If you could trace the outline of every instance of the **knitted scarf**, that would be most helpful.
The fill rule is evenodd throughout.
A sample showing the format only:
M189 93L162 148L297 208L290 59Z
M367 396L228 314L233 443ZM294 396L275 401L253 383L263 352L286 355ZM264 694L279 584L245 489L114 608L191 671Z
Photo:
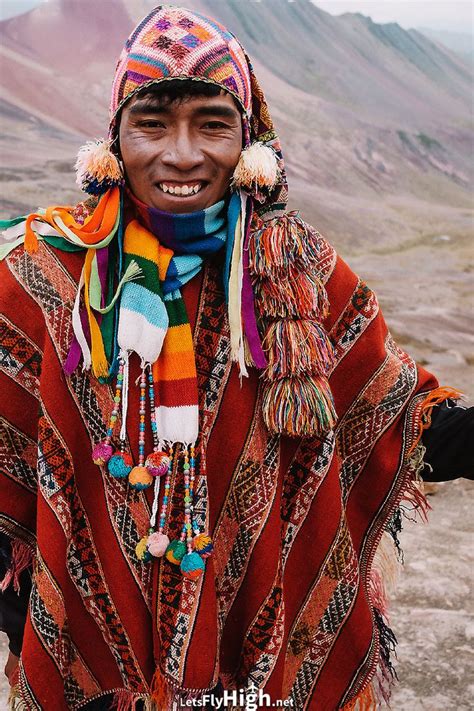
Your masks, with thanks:
M125 284L121 297L118 324L118 344L122 353L136 352L140 357L143 365L152 364L155 385L157 426L161 439L171 442L195 443L198 433L198 409L196 371L191 330L180 290L202 267L203 257L219 251L227 240L224 200L204 210L188 214L175 215L147 207L135 200L139 208L140 221L134 219L127 225L124 236L124 263L125 271L135 263L140 269L140 279Z
M54 207L39 211L25 219L1 223L10 242L4 249L5 255L22 240L31 249L36 249L38 238L67 251L86 248L87 252L73 315L74 336L65 366L67 374L75 370L82 354L84 366L92 368L97 376L105 377L116 372L119 354L126 362L133 351L140 357L143 368L152 367L156 396L156 418L161 440L169 442L195 443L198 433L197 383L191 331L180 289L201 270L204 258L219 251L227 244L226 270L229 274L236 229L236 204L241 202L236 194L227 203L223 200L203 210L185 214L172 214L144 205L129 192L127 196L135 209L134 214L115 244L110 244L123 220L119 188L114 188L104 195L91 215L81 224L77 213L66 207ZM121 425L124 431L126 415L126 397Z

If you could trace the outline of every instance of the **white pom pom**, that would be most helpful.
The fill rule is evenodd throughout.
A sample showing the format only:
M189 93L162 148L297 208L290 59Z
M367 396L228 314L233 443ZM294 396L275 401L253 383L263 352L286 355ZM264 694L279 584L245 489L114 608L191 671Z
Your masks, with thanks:
M255 142L243 150L241 154L233 176L233 183L235 186L245 188L249 190L255 187L261 188L265 187L269 189L275 186L279 176L279 170L277 157L273 149L260 142Z
M76 173L76 183L84 190L92 194L99 194L116 185L120 185L123 181L123 176L120 164L117 158L112 152L110 146L110 142L101 139L94 141L90 141L80 148L75 165Z

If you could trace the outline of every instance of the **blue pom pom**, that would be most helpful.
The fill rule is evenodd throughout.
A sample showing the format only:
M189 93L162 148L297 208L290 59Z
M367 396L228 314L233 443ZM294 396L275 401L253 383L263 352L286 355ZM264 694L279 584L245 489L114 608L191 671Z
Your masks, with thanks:
M112 456L108 463L108 470L111 475L116 478L126 478L131 471L133 467L133 463L131 457L128 453L119 453Z
M193 580L197 580L203 572L205 567L205 562L197 552L192 552L185 555L182 560L180 565L181 571L186 578Z

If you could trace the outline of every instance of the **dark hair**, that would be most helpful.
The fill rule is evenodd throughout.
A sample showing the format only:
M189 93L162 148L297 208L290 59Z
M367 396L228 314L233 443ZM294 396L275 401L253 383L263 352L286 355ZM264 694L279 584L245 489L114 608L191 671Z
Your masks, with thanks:
M173 103L178 102L182 102L195 97L215 97L229 92L214 83L197 80L183 79L172 79L170 80L164 80L157 83L146 86L135 95L140 98L149 97L157 100L160 106L168 106ZM242 107L236 98L231 94L240 113L242 113Z

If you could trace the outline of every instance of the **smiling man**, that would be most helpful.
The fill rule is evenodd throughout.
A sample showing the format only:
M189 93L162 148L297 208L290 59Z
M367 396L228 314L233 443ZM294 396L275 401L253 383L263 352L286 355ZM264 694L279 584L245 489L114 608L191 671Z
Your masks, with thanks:
M159 88L148 88L141 92L124 107L120 120L119 141L121 156L125 165L130 187L134 195L145 204L161 210L178 214L200 210L215 204L225 196L242 150L242 120L241 111L232 96L213 85L197 87L191 82L179 82Z
M240 708L251 700L261 708L280 701L299 711L374 708L390 691L394 637L387 623L385 573L397 551L402 511L426 510L418 476L431 469L431 479L473 474L468 452L473 413L454 406L455 391L442 387L393 342L371 289L351 271L319 233L286 207L287 189L283 158L264 96L245 52L234 36L214 20L178 7L154 9L133 31L118 62L113 86L108 140L88 143L77 156L78 183L93 197L75 207L54 206L8 223L1 267L2 339L1 395L2 457L0 507L4 575L0 611L12 648L6 671L12 685L12 708L167 711L185 706Z

